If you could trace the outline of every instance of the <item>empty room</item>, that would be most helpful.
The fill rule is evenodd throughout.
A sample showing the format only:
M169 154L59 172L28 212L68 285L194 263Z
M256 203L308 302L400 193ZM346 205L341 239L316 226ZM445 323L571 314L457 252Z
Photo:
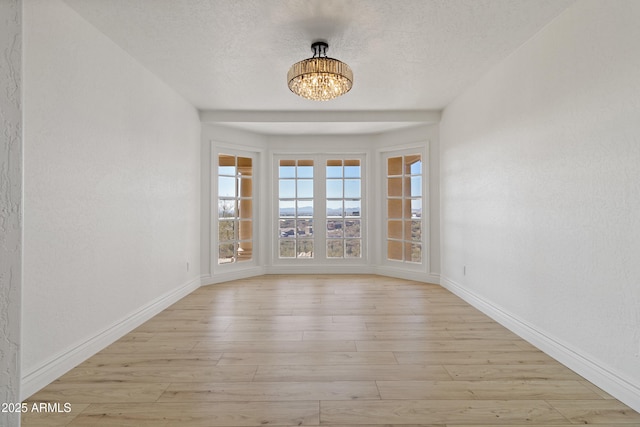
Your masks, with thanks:
M0 325L0 426L438 426L640 426L640 24L640 1L625 0L0 0Z

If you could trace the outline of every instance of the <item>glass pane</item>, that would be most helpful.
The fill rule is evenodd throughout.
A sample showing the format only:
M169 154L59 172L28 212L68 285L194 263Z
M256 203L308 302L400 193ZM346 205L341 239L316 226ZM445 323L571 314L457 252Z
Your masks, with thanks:
M416 199L412 199L411 202L411 217L414 218L420 218L422 215L422 201L421 197Z
M280 200L279 203L279 216L282 217L290 217L295 216L295 203L294 201L290 201Z
M313 258L313 240L304 240L300 239L302 240L298 240L297 249L297 257L300 258Z
M295 167L293 166L280 166L279 169L279 177L282 178L295 178Z
M417 175L422 173L422 167L421 156L418 154L412 155L405 156L405 174Z
M388 200L387 201L387 207L388 213L387 211L388 218L402 218L402 200L400 199L390 199Z
M236 178L232 177L224 177L222 176L218 178L218 197L236 197Z
M405 243L405 256L407 261L420 263L422 260L422 255L421 244L415 243Z
M408 225L409 223L411 228L411 233L407 234L407 236L411 236L411 240L415 241L419 241L422 240L422 221L407 221Z
M387 193L389 197L401 197L402 195L402 178L388 178L387 181Z
M239 262L246 261L250 261L252 258L252 242L241 242L238 244L237 257L237 261Z
M402 173L402 157L394 157L392 158L388 158L387 165L387 175L391 176L392 175L401 175Z
M360 160L346 160L345 162L344 175L345 177L350 178L361 178Z
M240 221L239 224L238 234L238 238L241 240L251 240L253 231L252 226L252 221Z
M345 200L344 205L345 212L345 216L348 216L357 217L361 216L361 201L359 200Z
M237 216L236 207L236 200L218 200L218 218L233 218Z
M239 157L237 158L238 166L238 171L241 176L252 176L252 159L250 158L243 157Z
M298 180L297 182L298 188L297 197L300 198L313 198L313 180L304 179L302 180Z
M243 219L247 219L252 218L252 199L241 199L239 202L239 217Z
M236 221L230 220L222 220L218 222L218 238L219 242L223 242L235 240L235 235Z
M361 198L360 183L360 179L356 180L344 180L344 186L345 198Z
M313 220L307 219L303 219L305 220L297 220L297 236L302 237L313 237Z
M281 219L279 222L279 231L280 237L295 237L295 220L293 219Z
M327 240L327 258L343 258L344 256L343 240Z
M361 258L361 240L357 239L346 239L345 242L346 250L345 257L350 258Z
M239 187L238 192L240 197L252 197L252 179L250 178L241 178L239 181Z
M401 239L403 238L402 229L402 221L398 220L392 220L388 221L388 227L387 234L388 232L388 237L394 239Z
M295 240L280 240L279 245L279 257L282 258L295 258Z
M329 160L331 161L327 161L326 176L328 178L341 178L343 175L343 170L341 164L343 163L340 161L333 161Z
M219 245L218 263L221 264L234 262L235 247L235 243L225 243Z
M410 180L410 187L409 196L412 197L421 197L422 195L422 178L421 176L417 176L415 177L411 177Z
M402 261L403 260L402 251L402 243L398 241L389 241L388 239L387 244L387 249L388 253L387 256L389 260L398 260Z
M282 198L295 198L295 180L285 180L281 179L280 181L279 179L279 197Z
M298 200L297 203L297 216L300 217L312 217L313 215L313 200Z
M345 223L344 231L345 237L358 238L360 237L360 220L346 220Z
M218 164L219 168L218 169L218 175L229 175L234 176L236 175L235 160L235 156L220 154Z
M411 218L412 214L411 209L411 204L412 200L407 198L408 199L403 199L404 213L403 218Z
M343 226L344 224L342 220L328 220L327 223L327 237L338 238L344 237L343 236Z
M326 203L327 213L327 217L342 217L343 215L343 202L340 200L328 200Z
M328 179L326 182L326 198L343 198L343 181L340 179Z
M300 178L313 178L313 166L298 166L297 171L297 177Z

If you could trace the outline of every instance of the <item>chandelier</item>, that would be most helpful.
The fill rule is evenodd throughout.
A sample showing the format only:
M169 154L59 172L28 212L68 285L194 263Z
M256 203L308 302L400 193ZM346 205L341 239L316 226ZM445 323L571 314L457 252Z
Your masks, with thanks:
M346 64L336 59L327 57L326 52L329 45L325 42L314 42L311 46L313 57L301 61L294 64L290 69L287 76L289 90L300 96L311 100L324 101L333 99L346 93L352 88L353 82L353 74L351 68Z

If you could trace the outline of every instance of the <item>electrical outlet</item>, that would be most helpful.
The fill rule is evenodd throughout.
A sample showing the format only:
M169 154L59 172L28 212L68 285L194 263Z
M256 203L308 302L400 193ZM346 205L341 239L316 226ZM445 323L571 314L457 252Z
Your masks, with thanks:
M190 266L189 262L187 262L186 265L186 271L189 272Z
M464 265L463 268L463 275L466 276L466 265Z

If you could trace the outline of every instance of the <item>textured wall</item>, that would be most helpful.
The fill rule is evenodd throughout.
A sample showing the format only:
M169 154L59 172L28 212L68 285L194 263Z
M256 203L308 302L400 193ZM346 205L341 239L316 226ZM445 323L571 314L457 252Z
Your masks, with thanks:
M543 335L595 363L635 395L635 408L640 406L640 152L640 1L582 1L575 3L537 35L471 87L444 111L441 127L442 221L443 277L528 324Z
M0 0L0 195L0 403L19 402L20 364L19 356L20 342L20 315L22 228L22 145L21 54L22 49L21 34L22 25L20 0ZM19 426L19 414L0 412L0 426Z
M124 321L147 305L199 279L200 211L200 125L198 111L60 0L30 0L24 3L25 88L24 253L22 373L24 379L47 369L70 352Z

